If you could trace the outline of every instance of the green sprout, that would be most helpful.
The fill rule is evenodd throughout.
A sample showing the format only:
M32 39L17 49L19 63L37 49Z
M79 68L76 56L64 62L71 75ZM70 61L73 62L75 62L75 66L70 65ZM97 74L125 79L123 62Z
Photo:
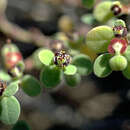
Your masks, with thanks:
M116 20L113 28L111 28L107 26L100 26L93 29L89 31L87 37L86 42L88 47L92 49L97 53L100 54L100 53L104 53L106 54L102 54L97 57L94 63L94 73L99 77L103 77L101 78L108 76L113 71L122 71L124 76L127 78L129 78L128 71L130 67L129 66L129 55L130 57L128 41L126 35L127 37L127 31L125 23L123 20Z
M64 77L67 84L68 85L73 87L74 86L79 83L81 78L79 77L82 75L87 75L91 73L92 71L92 64L91 60L88 56L81 54L72 58L70 56L70 55L66 53L66 52L62 50L54 54L51 50L45 49L41 51L40 50L39 57L40 60L45 66L41 72L40 79L42 83L43 83L45 87L50 88L57 86L61 81L63 78ZM72 59L72 63L71 60L71 58Z

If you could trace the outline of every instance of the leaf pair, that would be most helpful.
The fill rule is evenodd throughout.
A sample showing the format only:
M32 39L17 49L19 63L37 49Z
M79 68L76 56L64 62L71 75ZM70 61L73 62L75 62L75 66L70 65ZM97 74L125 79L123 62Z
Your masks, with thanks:
M10 83L5 90L2 95L0 103L0 109L1 107L0 116L0 120L5 124L15 124L17 121L19 117L20 113L20 105L17 99L13 96L18 90L18 85L19 81L15 81L15 82ZM28 95L34 97L32 96L37 96L41 91L41 87L39 81L35 79L35 78L30 75L25 75L21 80L21 85L24 92Z
M18 90L18 86L17 82L13 82L9 84L5 90L1 98L0 105L1 110L0 113L0 120L5 124L15 124L19 117L20 113L20 105L17 99L13 96Z
M52 51L45 49L41 51L40 50L39 57L40 60L45 66L41 72L40 77L41 82L48 88L51 88L57 86L61 81L63 77L63 72L65 76L66 75L73 75L77 72L77 68L74 65L70 64L69 65L64 67L65 68L60 67L62 68L56 66L56 64L55 66L53 62L54 58L54 53Z
M45 65L48 66L52 64L53 64L54 54L52 51L46 49L41 51L40 50L39 57L40 61ZM69 66L65 67L65 69L64 73L67 75L71 75L75 74L77 70L75 66L73 65L67 65Z

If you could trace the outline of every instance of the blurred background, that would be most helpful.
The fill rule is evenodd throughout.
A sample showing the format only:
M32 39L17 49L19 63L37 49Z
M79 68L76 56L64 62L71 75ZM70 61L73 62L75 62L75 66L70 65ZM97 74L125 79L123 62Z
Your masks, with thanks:
M69 87L64 84L64 82L59 86L51 90L43 89L41 95L35 98L31 98L26 95L21 91L18 92L16 96L20 102L22 110L21 115L19 120L23 120L27 122L31 130L130 130L130 81L123 77L122 72L114 72L106 78L101 79L92 74L86 77L82 77L82 81L79 85L74 88ZM52 43L50 46L50 42L56 34L60 34L64 36L63 31L65 32L72 31L82 35L86 36L87 32L94 27L102 24L90 19L85 22L84 23L83 16L86 15L92 16L94 6L92 9L88 9L83 6L81 0L7 0L0 0L0 43L1 41L0 47L4 44L7 38L11 38L14 43L18 46L23 55L25 61L26 67L25 73L29 73L33 75L39 79L39 70L34 67L30 57L38 48L42 46L46 48L52 48ZM130 29L130 15L122 15L118 17L126 21L128 30ZM10 130L13 126L6 126L1 123L0 126L0 130ZM121 0L124 4L129 5L130 1L128 0ZM95 5L103 1L104 0L96 0ZM33 38L32 40L29 36L30 32ZM107 23L107 25L111 25L111 21ZM32 43L34 40L37 44Z

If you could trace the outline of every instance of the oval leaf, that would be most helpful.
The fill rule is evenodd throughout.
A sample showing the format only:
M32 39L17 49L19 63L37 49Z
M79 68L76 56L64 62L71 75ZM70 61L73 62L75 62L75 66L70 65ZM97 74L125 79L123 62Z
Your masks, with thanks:
M19 117L20 113L20 105L16 98L13 96L9 97L6 97L2 98L1 102L1 106L2 110L1 109L0 120L5 124L9 124L7 125L14 124L17 122L17 121Z
M130 63L129 61L127 68L122 72L124 76L128 79L130 79Z
M24 121L20 120L22 121L18 121L13 127L12 130L30 130L30 128L28 124Z
M86 38L86 43L88 47L89 48L95 52L98 53L107 52L107 49L110 42L114 36L112 28L111 28L107 26L100 26L96 27L89 31Z
M41 87L39 81L32 76L30 75L25 75L22 80L21 84L23 91L29 96L33 96L31 97L39 95L41 91Z
M65 80L68 86L73 87L74 87L79 84L81 80L81 76L77 73L73 75L65 75Z
M39 54L39 58L41 62L45 65L50 65L51 64L54 57L54 53L51 51L47 49L40 51Z
M102 2L97 5L94 10L94 15L97 21L102 22L106 22L114 16L111 10L112 2L110 1L104 1L106 2Z
M18 90L18 83L17 82L13 82L9 84L3 93L3 96L13 96Z
M45 49L42 48L37 49L33 54L32 57L34 65L37 69L40 69L44 66L41 62L39 58L39 52Z
M95 60L94 65L94 71L95 75L101 78L103 78L109 75L112 71L109 65L109 61L112 56L111 54L103 54L101 55Z
M86 55L81 54L79 55L74 57L72 62L77 68L77 72L81 75L87 75L91 73L92 71L92 67L93 69L92 65L93 67L90 57Z
M57 86L60 82L62 78L62 75L61 70L58 69L58 68L51 66L49 67L45 67L41 72L40 78L41 82L46 86L44 87L51 88Z
M76 66L72 65L69 65L66 67L65 68L64 74L69 75L74 75L77 71L77 70Z

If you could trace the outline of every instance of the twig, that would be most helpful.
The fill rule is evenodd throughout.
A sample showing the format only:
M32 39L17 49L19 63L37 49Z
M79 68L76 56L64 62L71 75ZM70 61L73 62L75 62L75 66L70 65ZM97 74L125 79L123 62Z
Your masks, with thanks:
M6 36L10 37L15 40L21 41L27 43L32 43L38 46L44 46L48 47L49 46L48 44L50 40L50 39L42 34L38 29L34 28L33 29L28 31L23 29L20 27L8 21L4 15L1 15L0 18L0 29Z

